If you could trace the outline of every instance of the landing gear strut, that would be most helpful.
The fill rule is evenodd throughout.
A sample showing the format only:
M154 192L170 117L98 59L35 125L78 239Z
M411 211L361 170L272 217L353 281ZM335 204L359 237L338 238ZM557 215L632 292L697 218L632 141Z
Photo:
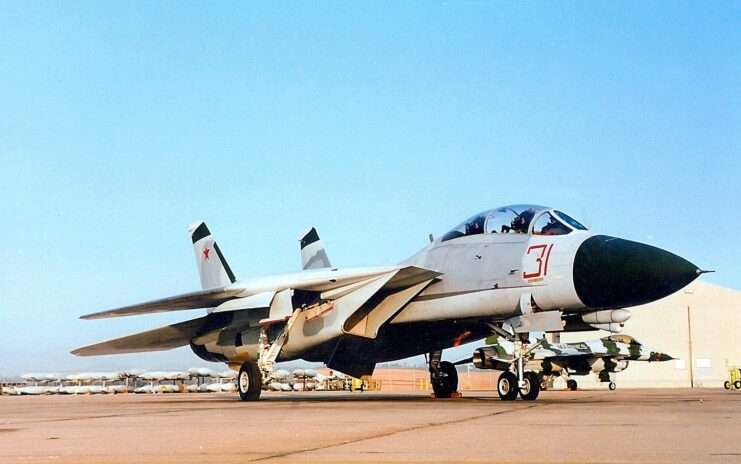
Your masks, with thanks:
M237 379L237 387L241 400L246 401L257 401L260 397L262 386L262 374L256 362L250 359L241 365Z
M440 361L443 352L439 350L430 354L429 363L430 376L432 388L436 398L449 398L457 391L458 385L458 376L457 371L454 365L447 361Z
M527 334L516 334L513 341L515 349L514 352L516 367L516 376L510 372L503 373L498 384L498 389L499 395L502 400L514 400L519 392L523 400L530 401L534 400L538 397L540 390L540 380L535 372L524 372L525 359L529 357L531 351L537 348L543 342L540 341L526 348L525 343L529 343L527 340ZM499 388L499 384L505 384L514 380L516 386L508 392L504 392ZM506 374L512 374L507 378L503 378Z
M259 339L257 360L249 360L242 364L239 372L237 385L240 397L243 401L255 401L259 399L263 384L267 384L274 378L275 372L275 363L287 338L293 324L301 312L300 310L294 310L290 317L286 320L286 324L274 340L271 343L268 331L271 324L261 324Z

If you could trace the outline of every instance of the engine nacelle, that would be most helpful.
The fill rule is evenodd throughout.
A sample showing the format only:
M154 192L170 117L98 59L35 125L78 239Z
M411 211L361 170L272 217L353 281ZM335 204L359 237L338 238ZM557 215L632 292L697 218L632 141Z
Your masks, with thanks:
M224 351L218 350L212 351L206 345L198 344L191 342L190 345L191 349L197 356L205 361L212 362L225 362L227 361L226 357L223 352Z
M505 371L509 369L510 363L496 358L496 350L492 347L481 347L474 351L472 358L474 366L479 369L489 369Z
M206 361L215 362L222 362L239 363L251 359L256 359L258 352L259 333L260 329L257 326L243 331L238 330L218 329L197 336L192 339L190 345L191 349L197 356Z

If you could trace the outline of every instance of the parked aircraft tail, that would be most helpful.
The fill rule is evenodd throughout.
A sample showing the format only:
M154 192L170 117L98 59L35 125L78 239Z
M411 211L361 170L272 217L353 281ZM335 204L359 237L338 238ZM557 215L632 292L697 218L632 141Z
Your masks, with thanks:
M189 230L193 243L195 256L201 283L203 289L226 286L236 281L235 277L204 221L200 221L190 225Z
M312 227L303 233L300 239L302 266L303 270L310 269L326 268L331 267L330 262L321 241L315 228Z

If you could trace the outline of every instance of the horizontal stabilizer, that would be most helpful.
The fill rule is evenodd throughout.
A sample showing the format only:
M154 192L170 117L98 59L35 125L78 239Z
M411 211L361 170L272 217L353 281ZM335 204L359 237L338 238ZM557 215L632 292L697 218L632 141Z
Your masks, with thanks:
M228 289L228 287L221 287L188 293L119 308L81 316L80 319L98 319L154 313L215 307L235 297L243 290L239 289Z
M204 323L206 316L195 319L111 340L75 349L71 353L77 356L90 356L157 351L167 350L187 345Z

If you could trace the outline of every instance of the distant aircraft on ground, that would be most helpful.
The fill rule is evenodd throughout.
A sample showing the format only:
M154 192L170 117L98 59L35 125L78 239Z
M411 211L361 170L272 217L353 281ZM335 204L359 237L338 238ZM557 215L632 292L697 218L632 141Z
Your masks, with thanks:
M610 375L626 370L630 361L645 361L649 362L666 361L674 358L642 344L629 335L622 334L608 336L600 339L569 343L553 343L543 338L527 348L525 354L524 376L530 379L525 388L537 383L542 389L559 375L566 380L568 389L576 390L578 382L570 377L596 373L600 382L607 383L611 391L617 387ZM471 362L479 369L493 369L506 372L500 378L497 386L499 395L503 397L517 397L518 391L511 386L516 385L517 379L511 370L516 361L513 344L497 335L486 338L486 346L476 349L472 357L454 363L465 364ZM519 389L519 394L523 399L528 400L533 396L537 397L537 390L529 389Z
M605 329L616 333L631 314L622 308L656 301L686 286L704 272L687 260L656 247L604 235L594 235L585 226L561 211L542 206L518 205L492 209L470 218L397 266L340 269L332 267L314 227L300 237L303 271L238 281L204 222L198 222L189 227L203 290L84 316L84 320L201 308L208 308L206 316L77 349L71 353L82 356L164 350L187 345L203 360L222 362L239 371L238 390L242 400L258 400L262 387L270 382L277 362L298 359L325 363L328 367L356 377L372 374L377 363L427 354L432 386L437 397L448 397L457 390L457 375L454 364L441 360L442 350L497 334L513 342L515 372L504 372L515 390L538 392L540 387L523 371L529 333ZM514 399L508 394L501 399Z

